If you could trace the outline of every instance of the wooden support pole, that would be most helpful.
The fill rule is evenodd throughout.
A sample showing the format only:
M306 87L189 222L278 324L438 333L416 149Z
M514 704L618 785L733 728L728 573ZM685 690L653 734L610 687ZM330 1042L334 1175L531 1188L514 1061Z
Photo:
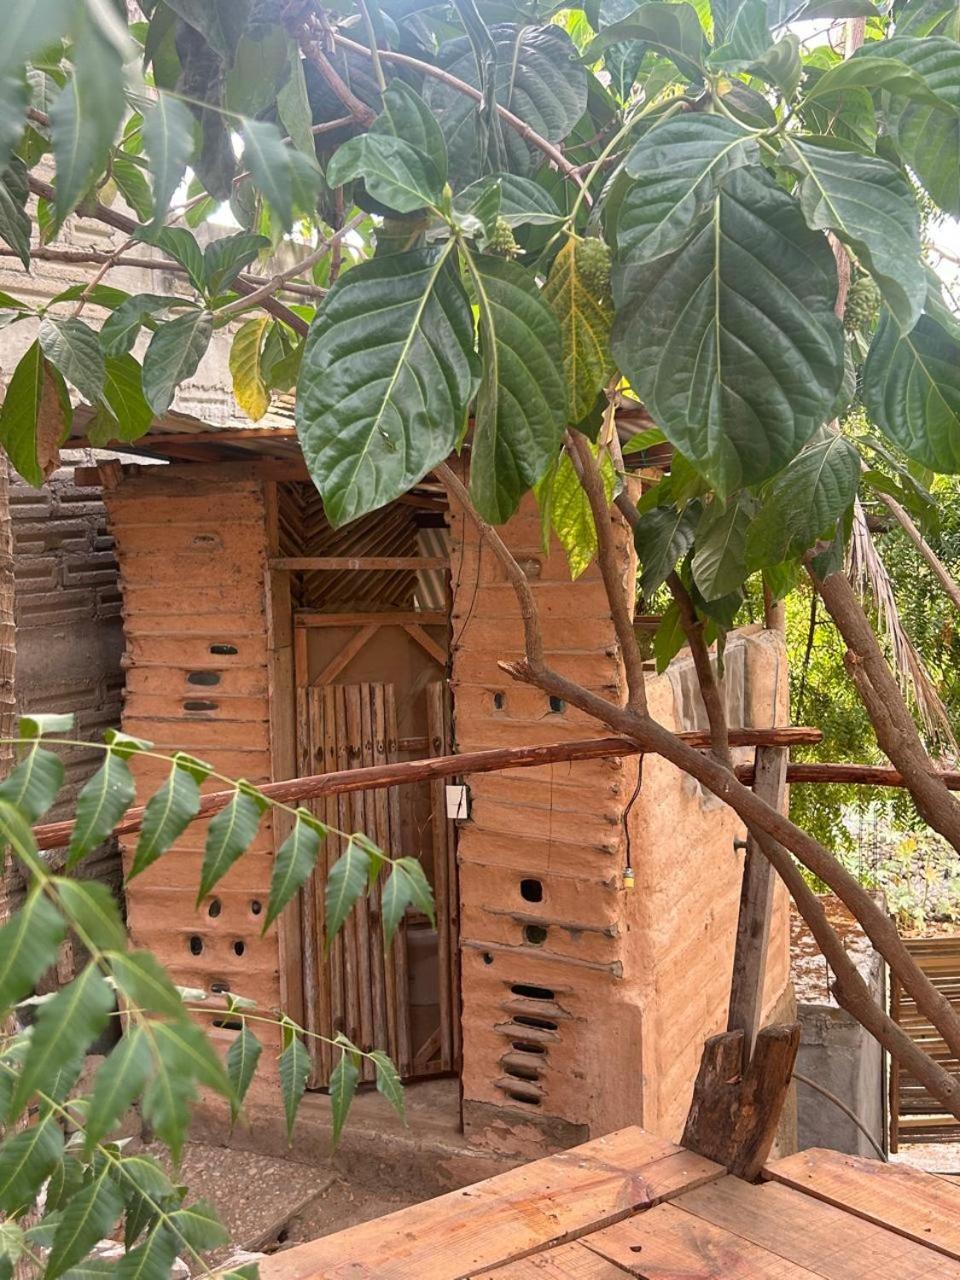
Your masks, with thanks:
M603 737L534 746L492 749L364 768L350 769L265 784L258 789L267 797L285 804L299 804L304 800L362 790L373 790L457 775L540 766L561 761L574 761L643 754L635 742L627 737ZM730 730L731 746L815 744L823 738L819 729L789 725L783 728ZM72 820L35 826L33 830L39 849L61 848L69 843L74 824ZM233 789L204 794L194 820L205 818L225 807L233 797ZM114 827L114 834L126 834L140 830L145 808L136 806ZM709 733L689 730L676 736L682 741L701 750L709 747Z
M763 1013L763 993L769 937L769 928L776 878L775 870L751 834L747 841L743 871L728 1017L728 1031L742 1031L745 1065L751 1056ZM755 758L755 773L753 787L755 794L779 811L783 811L786 793L787 749L780 747L757 747Z
M800 1040L800 1024L764 1027L757 1037L754 1053L748 1065L744 1067L744 1032L732 1031L712 1037L705 1045L681 1145L728 1168L731 1173L749 1181L758 1178L769 1154L777 1129L782 1108L789 1087Z

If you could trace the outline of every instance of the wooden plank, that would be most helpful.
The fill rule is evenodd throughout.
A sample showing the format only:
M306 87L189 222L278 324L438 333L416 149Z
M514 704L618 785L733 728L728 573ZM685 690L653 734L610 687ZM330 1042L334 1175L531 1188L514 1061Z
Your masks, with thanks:
M898 1280L960 1280L960 1265L923 1244L791 1188L775 1184L750 1184L730 1177L714 1187L695 1188L677 1200L678 1209L772 1251L828 1280L874 1280L880 1276Z
M429 626L440 626L449 624L449 616L441 611L418 610L371 612L333 613L302 609L297 611L296 618L301 625L309 627L335 627L369 625L393 625L402 626L406 624Z
M339 557L333 556L307 556L303 557L278 557L270 560L270 568L281 571L410 571L448 569L448 561L443 557L377 556Z
M370 892L371 933L375 979L374 1010L378 1046L384 1046L395 1062L397 1033L395 971L392 948L384 945L381 899L384 877L382 871ZM370 764L384 763L386 757L386 724L384 687L382 682L370 685ZM365 792L367 811L367 831L379 848L386 852L390 847L388 802L386 793L381 790Z
M406 929L405 921L401 920L395 932L392 946L397 1010L397 1054L396 1063L402 1076L408 1076L412 1068L412 1053L409 981ZM385 750L388 760L394 759L398 750L398 727L395 688L390 684L384 688L386 733ZM400 845L401 830L400 793L398 786L387 791L390 839L388 851L393 859L403 855Z
M369 625L360 629L350 640L328 663L318 676L313 679L311 683L318 686L322 686L333 682L357 655L378 630L377 625Z
M347 1036L355 1043L362 1039L360 1008L360 1000L355 910L347 915L342 927L345 1000L345 1020ZM349 769L353 766L349 756L345 686L333 686L334 702L334 727L338 770ZM349 832L353 829L352 796L345 794L338 797L338 810L336 826L340 831ZM344 851L345 846L342 836L338 841L340 854Z
M403 629L430 657L434 659L442 669L446 669L447 659L447 654L445 649L428 635L421 626L414 624L405 624Z
M331 1030L334 1034L347 1028L347 1002L343 931L326 945L331 987ZM329 686L325 689L317 691L323 706L322 737L324 768L335 769L339 766L336 748L335 723L335 689ZM325 919L323 895L326 879L339 854L339 838L330 835L325 842L324 856L325 866L324 884L317 883L317 910L319 919ZM320 801L323 811L323 820L333 828L339 825L339 802L335 795ZM322 935L326 938L325 927Z
M438 778L430 786L430 820L433 859L434 893L437 914L439 1037L441 1068L449 1071L453 1065L453 1042L451 972L451 949L456 940L451 938L449 905L447 829L445 794L445 783ZM427 731L434 752L444 749L444 684L436 680L425 688Z
M267 626L267 672L271 781L278 781L289 776L296 766L295 687L293 663L293 620L289 578L266 569L264 586L264 604ZM297 1022L304 1018L304 955L301 894L295 894L278 919L280 1006ZM279 543L277 482L265 482L264 487L264 512L267 553L275 552ZM292 818L281 810L275 810L273 830L276 850L292 829Z
M720 1167L634 1126L427 1202L268 1257L261 1262L262 1280L344 1280L371 1275L383 1280L460 1280L603 1227L686 1189L723 1176Z
M306 1045L311 1061L311 1071L307 1086L315 1088L327 1079L321 1051L327 1046L316 1036L329 1034L326 1020L320 1012L321 999L320 988L321 983L314 878L317 874L316 869L305 885L301 900L301 927L303 950L304 1026L308 1033ZM299 686L296 691L296 738L298 770L302 773L310 769L313 756L313 746L310 729L310 690Z
M750 1059L762 1018L764 985L772 908L777 874L753 837L749 834L745 854L734 956L728 1023L728 1031L742 1030L744 1034L743 1048L745 1062ZM754 793L778 811L783 811L786 793L785 777L789 751L776 747L757 747L755 755Z
M743 1280L817 1280L826 1273L809 1269L783 1257L774 1247L765 1248L683 1210L684 1196L675 1203L664 1203L612 1226L583 1237L580 1246L644 1280ZM739 1181L728 1177L720 1183Z
M960 1188L947 1181L904 1164L888 1164L826 1150L813 1148L768 1164L764 1172L767 1177L846 1210L867 1221L879 1224L954 1259L960 1260Z
M572 1241L507 1264L494 1270L482 1273L476 1280L623 1280L623 1270L595 1252L587 1248L579 1241Z

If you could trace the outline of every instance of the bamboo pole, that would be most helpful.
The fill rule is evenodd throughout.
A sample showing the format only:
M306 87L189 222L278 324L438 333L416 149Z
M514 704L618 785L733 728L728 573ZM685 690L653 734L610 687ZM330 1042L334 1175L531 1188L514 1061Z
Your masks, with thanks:
M299 804L309 799L391 787L424 780L517 768L528 768L561 761L578 761L643 753L631 738L615 736L532 746L493 749L355 769L345 769L312 776L264 784L258 788L267 798L287 804ZM785 746L817 744L823 736L817 728L789 726L781 728L730 730L730 746ZM61 848L69 842L75 823L71 820L35 826L33 830L39 849ZM234 794L233 788L204 795L194 820L205 818L227 806ZM114 834L123 835L140 830L145 807L134 807L114 829ZM709 735L699 730L676 734L680 740L695 748L709 748Z

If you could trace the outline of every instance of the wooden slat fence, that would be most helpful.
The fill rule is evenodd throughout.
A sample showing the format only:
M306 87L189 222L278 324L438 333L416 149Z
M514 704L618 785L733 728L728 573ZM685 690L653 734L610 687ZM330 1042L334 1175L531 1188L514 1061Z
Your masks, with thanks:
M960 1142L960 1123L932 1098L918 1081L893 1061L890 1075L890 1147L893 1152L903 1143ZM960 935L905 939L905 944L923 971L955 1007L960 1009ZM960 1064L951 1055L939 1034L917 1009L915 1002L892 975L891 980L891 1015L908 1034L917 1046L930 1055L948 1071L960 1074Z

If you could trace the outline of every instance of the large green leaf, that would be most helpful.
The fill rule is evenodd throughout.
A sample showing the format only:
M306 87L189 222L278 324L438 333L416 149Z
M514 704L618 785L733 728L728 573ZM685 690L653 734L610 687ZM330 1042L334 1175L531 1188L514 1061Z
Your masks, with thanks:
M341 277L326 297L310 330L303 357L297 397L297 429L310 472L323 497L326 516L338 526L387 503L406 491L451 452L464 430L467 407L475 391L478 363L473 348L473 319L466 294L445 248L422 250L365 261Z
M893 133L899 151L934 201L947 213L960 217L960 110L943 111L925 104L907 104L895 118Z
M193 151L193 119L187 107L171 94L160 90L154 102L145 107L143 114L142 135L153 179L153 212L152 227L160 228L174 196L182 181Z
M246 120L242 132L244 147L243 158L261 192L277 214L284 229L290 231L296 210L312 213L323 178L316 164L295 147L286 144L276 126L266 121Z
M917 39L898 35L888 40L869 43L856 53L854 63L874 58L894 61L906 66L923 80L929 91L951 107L960 108L960 43L955 39L939 36ZM892 95L899 91L893 85L884 85Z
M66 934L66 925L60 913L40 887L34 887L28 894L22 906L0 930L0 1014L4 1013L18 1001L30 993L41 976L56 960L58 949Z
M86 946L93 946L100 950L125 950L127 938L116 897L108 886L98 881L73 879L69 877L54 877L52 882L58 895L60 903L72 927Z
M145 434L153 421L154 415L143 394L142 369L138 361L130 353L117 356L108 356L104 358L105 376L103 390L97 412L87 427L87 438L93 447L103 447L111 441L135 441Z
M325 886L325 944L328 948L355 904L367 887L370 858L362 842L351 838L342 854L330 869Z
M442 183L447 182L448 160L443 134L433 114L422 97L402 79L392 79L384 92L382 112L371 126L370 133L391 135L404 141L429 160Z
M873 93L883 90L890 94L946 109L946 104L939 100L923 75L897 56L881 56L888 42L871 41L864 49L863 53L833 66L816 79L805 95L805 104L831 99L836 95L855 88L864 88Z
M229 364L235 398L248 417L255 422L264 416L270 404L269 392L264 379L263 362L263 346L265 333L271 322L269 316L259 316L247 321L239 327L234 336L230 351Z
M125 108L124 94L119 91L123 78L121 59L115 46L104 38L89 18L80 22L74 45L74 73L51 108L50 117L54 156L56 163L55 206L58 219L62 221L74 208L93 181L104 169L109 149L119 127Z
M797 201L757 172L741 168L731 173L695 225L691 238L674 254L635 265L627 257L614 276L618 311L613 345L620 367L666 435L723 493L767 478L781 469L828 416L843 378L843 335L834 308L837 288L836 265L825 237L807 227Z
M751 518L746 504L735 497L725 504L716 499L705 506L696 528L694 553L691 562L691 571L695 585L705 600L712 601L738 590L747 576L746 561L746 540Z
M108 749L101 767L84 785L77 798L74 829L71 835L67 865L72 866L105 840L135 799L135 784L128 765L123 756Z
M626 174L637 180L629 186L616 217L616 236L619 253L631 261L656 258L679 247L688 234L706 201L712 200L723 177L738 167L759 163L758 141L739 125L723 116L698 114L668 121L652 129L630 152L625 163Z
M168 5L181 18L201 34L212 49L228 64L232 62L245 27L249 10L249 0L167 0Z
M266 930L312 873L316 864L321 842L321 825L306 811L298 811L293 829L283 842L277 853L272 873L263 930Z
M313 119L311 105L308 97L302 59L299 47L290 37L288 43L288 63L290 70L289 77L276 96L278 115L294 144L311 160L315 160L315 143L312 131Z
M641 568L640 587L644 596L649 599L663 583L693 543L700 505L692 504L680 510L673 506L657 508L641 516L634 528L634 541Z
M52 805L64 780L65 772L63 763L58 756L34 743L14 769L0 784L0 799L18 810L21 817L35 823Z
M25 269L30 267L30 249L31 219L26 211L29 189L25 166L18 157L13 157L8 167L0 173L0 238L15 251Z
M60 40L69 29L76 7L75 0L32 0L31 3L9 5L5 13L3 39L0 43L0 73L21 69L31 56Z
M252 1081L263 1047L244 1021L240 1031L230 1045L225 1060L226 1070L234 1092L234 1099L232 1105L232 1116L236 1119L241 1105Z
M159 326L153 336L144 357L142 378L144 395L153 412L158 416L166 413L180 384L195 373L210 342L213 320L211 313L196 309Z
M37 1122L7 1137L0 1147L0 1212L12 1214L32 1203L41 1185L51 1173L61 1157L64 1141L56 1115L48 1110Z
M44 1273L48 1280L54 1280L82 1260L98 1241L108 1236L122 1209L122 1198L112 1178L112 1166L105 1160L99 1171L83 1188L66 1203L56 1230Z
M25 77L18 73L0 73L0 173L6 170L23 133L26 113L31 100L30 88Z
M377 1090L385 1097L401 1119L405 1121L405 1101L403 1084L395 1065L388 1055L383 1050L374 1050L368 1055L375 1065Z
M683 74L695 79L701 76L705 41L703 31L695 8L690 4L650 0L619 21L606 26L584 52L586 62L594 62L611 46L629 41L638 42L651 47L671 59Z
M391 135L367 132L349 140L340 147L329 163L326 176L328 184L334 187L362 178L370 197L398 213L409 213L427 206L436 206L440 201L443 184L440 174L431 160L404 140Z
M788 140L783 158L800 177L800 202L809 227L834 231L853 248L878 285L887 304L904 333L911 330L925 305L926 281L920 251L919 220L915 197L909 182L895 166L877 157L860 154L854 148L818 139L795 139Z
M218 238L206 244L203 253L203 272L204 288L208 295L214 296L223 293L231 286L240 272L269 247L269 239L256 233L241 231L231 235Z
M336 1149L353 1100L355 1096L360 1074L356 1054L347 1049L342 1049L340 1060L331 1075L329 1088L331 1104L332 1130L332 1146Z
M551 267L543 293L560 323L561 329L563 368L572 421L579 422L588 414L613 370L610 348L610 333L612 325L612 308L606 299L598 299L590 290L579 269L576 240L570 237L558 252Z
M153 954L147 951L126 951L111 951L109 962L117 988L133 1008L176 1020L182 1019L184 1014L183 1000L165 968Z
M182 760L176 758L167 780L147 803L140 835L129 878L137 875L164 853L189 824L198 812L200 797L198 781L193 768Z
M300 1037L295 1032L287 1031L288 1039L279 1059L279 1070L280 1084L288 1137L291 1138L299 1106L304 1093L311 1066L310 1057ZM334 1126L336 1126L336 1104L332 1102L334 1109ZM331 1099L333 1087L331 1079Z
M569 136L587 107L587 74L568 35L559 27L498 24L489 28L496 50L495 89L496 103L509 109L540 136L555 144ZM451 163L451 182L459 188L481 176L481 150L478 131L483 122L474 102L459 90L431 78L425 86L426 99L443 133ZM466 35L441 46L440 64L453 75L479 89L480 79L475 52ZM524 176L533 168L533 156L538 156L513 128L503 124L502 134L508 169Z
M545 550L549 551L549 540L552 529L566 552L572 580L578 578L592 562L597 550L596 528L588 498L568 454L564 451L536 487L535 491L540 508ZM611 501L616 481L616 475L608 455L604 453L600 465L607 501Z
M458 194L454 201L454 209L469 213L481 205L494 187L499 193L498 215L512 228L523 225L550 225L562 220L562 216L552 195L539 184L531 179L508 173L495 173L479 178Z
M209 822L197 899L198 906L214 886L230 869L256 836L261 817L267 804L264 798L240 784L236 789L228 805L216 814Z
M43 356L38 340L31 344L18 363L10 380L0 411L0 439L12 463L27 482L39 488L56 466L59 458L59 447L69 424L69 397L61 377Z
M955 0L907 0L897 9L896 28L898 36L922 37L933 35L943 35L960 41L960 4Z
M201 1200L191 1205L182 1207L173 1211L169 1218L171 1230L194 1251L204 1251L219 1247L228 1241L229 1235L212 1206Z
M405 856L396 860L382 889L381 902L382 923L386 944L390 946L396 929L409 905L414 905L432 920L435 916L435 906L433 896L422 867L417 859Z
M120 1117L140 1094L146 1083L151 1071L150 1047L145 1034L138 1025L132 1024L114 1047L95 1075L84 1128L87 1152L108 1135Z
M824 429L771 484L765 494L760 512L750 528L747 539L747 557L750 567L773 566L802 554L824 535L832 535L837 520L849 507L856 495L861 470L859 454L853 445L831 430Z
M48 315L41 322L38 335L41 348L51 364L91 403L96 402L103 388L105 373L104 359L97 336L91 328L78 318L59 318Z
M909 334L901 335L893 318L883 309L863 372L863 397L873 421L910 457L935 471L953 474L960 472L960 338L927 312Z
M569 416L566 387L562 375L562 340L559 322L528 272L513 262L489 256L467 259L479 306L479 323L483 368L476 406L470 474L470 494L480 514L493 523L502 523L514 513L524 493L542 477L556 457Z
M91 961L74 980L64 987L48 1002L40 1006L34 1025L30 1044L11 1104L11 1115L17 1115L35 1091L56 1093L65 1080L68 1087L77 1076L90 1045L104 1029L115 1006L115 995L97 964Z
M127 297L106 317L99 333L101 347L107 356L119 356L131 351L146 320L150 317L178 304L184 306L184 300L165 295L141 293Z

